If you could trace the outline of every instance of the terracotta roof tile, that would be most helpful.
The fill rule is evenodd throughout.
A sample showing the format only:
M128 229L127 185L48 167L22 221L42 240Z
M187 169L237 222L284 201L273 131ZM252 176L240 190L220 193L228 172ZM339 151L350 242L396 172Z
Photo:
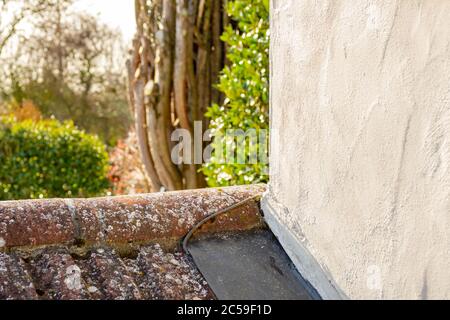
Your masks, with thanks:
M206 282L189 258L180 251L176 245L193 226L211 213L228 207L244 199L264 192L265 186L255 186L212 189L108 198L61 200L36 200L0 202L0 299L213 299L214 295ZM204 226L198 233L238 231L261 227L263 223L257 201L251 201L245 205L225 213Z
M143 299L131 274L129 273L125 264L118 254L110 248L98 248L91 252L88 259L79 261L83 271L83 277L87 290L92 293L93 297L100 299L130 300Z
M25 267L25 263L15 254L5 254L0 252L0 299L4 300L13 299L37 299L37 294L31 277Z
M3 246L12 246L35 245L70 242L74 237L74 226L71 213L63 200L39 200L35 201L16 201L0 202L0 243Z
M72 299L87 299L89 296L87 291L81 282L81 270L70 254L67 248L47 248L35 254L33 258L28 259L29 262L27 266L31 273L37 291L42 299L61 299L65 300Z
M162 240L178 239L187 233L193 225L212 212L225 208L250 195L264 192L264 186L254 186L196 190L176 192L89 199L12 201L0 202L0 247L14 247L59 244L71 244L79 241L90 243L104 242L110 243L148 242ZM255 201L245 206L231 211L220 218L214 226L210 226L207 232L247 229L261 224L258 205Z
M83 256L74 255L65 247L50 247L43 249L38 249L29 253L0 253L0 299L23 299L78 300L82 299L107 300L136 300L141 299L196 300L211 299L215 298L207 283L190 260L181 251L166 251L157 244L140 247L136 257L120 257L114 249L108 247L92 248Z
M126 260L130 270L135 274L135 278L145 299L170 300L189 300L212 299L213 295L204 279L198 272L196 268L188 258L181 252L170 253L164 252L159 245L154 245L141 250L136 260Z

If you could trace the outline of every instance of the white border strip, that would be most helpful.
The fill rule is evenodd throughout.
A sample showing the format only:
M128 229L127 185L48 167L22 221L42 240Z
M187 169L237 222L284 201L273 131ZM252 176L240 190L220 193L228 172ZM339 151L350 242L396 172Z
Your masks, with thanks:
M300 273L318 292L322 299L329 300L347 300L348 298L337 286L329 275L325 271L305 246L293 235L291 231L284 226L277 217L277 213L283 212L285 210L276 210L272 204L274 202L270 200L270 196L266 193L261 202L261 207L264 213L265 221L278 239L280 243Z

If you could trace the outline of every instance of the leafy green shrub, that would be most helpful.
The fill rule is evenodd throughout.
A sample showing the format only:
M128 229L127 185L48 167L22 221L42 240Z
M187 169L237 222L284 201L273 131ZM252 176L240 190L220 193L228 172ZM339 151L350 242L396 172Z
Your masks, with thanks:
M252 129L260 130L268 128L269 82L269 0L233 0L228 3L227 10L233 21L223 34L222 39L228 46L227 56L231 64L223 70L218 88L227 97L223 106L215 105L211 106L206 115L211 119L210 126L213 138L212 147L217 151L220 144L236 149L225 136L226 130L231 129L241 129L245 131ZM220 155L213 155L210 162L204 165L202 170L206 177L208 183L211 187L266 182L268 178L268 163L248 164L235 164L223 163ZM246 157L255 148L262 148L261 144L254 146L246 145Z
M34 122L30 120L16 122L12 117L0 118L0 200L59 197L83 197L99 195L108 187L107 173L108 169L108 156L104 146L97 137L85 133L79 130L70 122L61 123L55 120L47 120Z

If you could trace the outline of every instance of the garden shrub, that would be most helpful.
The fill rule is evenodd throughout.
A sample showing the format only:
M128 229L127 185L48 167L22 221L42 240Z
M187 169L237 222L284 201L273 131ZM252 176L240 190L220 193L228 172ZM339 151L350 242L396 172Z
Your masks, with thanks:
M0 200L60 197L86 197L99 195L103 193L109 185L107 178L108 165L108 157L104 145L97 137L85 133L74 126L72 122L66 122L62 123L55 120L32 121L28 120L17 122L13 117L2 117L0 121Z
M268 130L269 88L269 0L232 0L228 4L226 9L233 22L225 30L222 39L228 46L227 56L229 64L223 71L217 88L226 96L224 104L211 106L206 115L210 120L210 127L213 139L212 147L218 150L217 145L227 143L235 149L236 145L230 144L224 136L227 129L241 129L245 132L249 129ZM231 164L221 161L222 156L216 154L203 166L202 171L207 179L208 185L212 187L266 182L268 178L268 163L247 164ZM251 151L264 147L260 144L252 146L247 142L246 151L247 159Z

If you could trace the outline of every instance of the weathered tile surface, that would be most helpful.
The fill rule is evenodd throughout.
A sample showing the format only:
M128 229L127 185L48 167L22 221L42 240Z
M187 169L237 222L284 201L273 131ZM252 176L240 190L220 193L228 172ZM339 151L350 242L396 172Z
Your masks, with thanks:
M48 299L52 300L99 299L178 299L195 300L214 299L214 295L205 280L190 259L175 247L167 248L167 244L179 242L197 223L212 213L223 210L242 200L264 192L264 186L221 188L130 196L89 199L61 199L0 202L0 299ZM257 200L252 200L244 205L226 212L204 225L198 234L218 232L240 231L261 227L263 223Z

